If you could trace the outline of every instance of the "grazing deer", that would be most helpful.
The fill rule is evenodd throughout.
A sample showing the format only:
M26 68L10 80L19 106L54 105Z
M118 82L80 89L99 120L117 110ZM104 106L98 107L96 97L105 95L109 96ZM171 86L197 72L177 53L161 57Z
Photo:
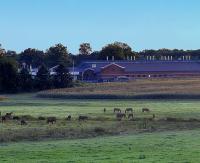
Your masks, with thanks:
M1 118L1 122L4 123L6 120L6 116L2 116Z
M66 120L69 121L70 121L72 117L71 116L70 114L69 116L67 116Z
M47 120L48 125L49 123L53 124L56 123L56 117L48 117Z
M132 108L126 108L125 111L125 113L130 112L131 112L132 114L133 110Z
M128 119L133 118L133 113L129 113L131 114L128 114Z
M81 121L88 120L88 116L79 116L78 120L80 121L83 120Z
M11 113L6 113L5 117L6 115L6 119L12 119L12 116L13 112L9 112Z
M150 109L146 108L144 108L143 107L142 112L150 112Z
M121 113L121 109L117 108L114 108L114 114L116 112Z
M27 125L27 122L25 120L21 120L21 125Z
M18 116L13 116L13 118L11 119L16 120L20 120L20 117Z
M126 118L126 114L124 113L117 113L116 116L117 119L120 120L123 118Z

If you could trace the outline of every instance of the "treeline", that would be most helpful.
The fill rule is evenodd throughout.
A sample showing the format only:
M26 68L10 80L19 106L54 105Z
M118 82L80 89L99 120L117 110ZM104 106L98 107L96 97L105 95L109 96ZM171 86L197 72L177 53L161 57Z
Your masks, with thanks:
M56 45L51 47L45 52L35 49L29 48L18 54L13 51L7 51L0 47L0 92L10 93L17 92L26 92L35 91L54 88L62 88L74 86L73 85L72 77L68 70L68 67L71 66L72 61L71 60L72 58L68 52L66 47L61 44ZM58 66L55 69L56 74L52 75L50 73L49 68L54 66ZM33 76L30 70L35 68L39 68L37 74Z
M73 66L73 60L76 65L85 60L108 60L106 59L113 60L111 59L118 60L128 60L132 59L141 60L146 60L150 56L154 57L155 60L160 60L164 57L172 56L173 60L181 60L185 56L189 56L191 60L200 60L200 49L196 50L180 50L176 49L170 50L171 49L148 50L144 50L140 52L136 52L132 50L132 49L128 44L120 42L115 42L110 44L109 44L104 47L99 51L92 51L92 46L88 43L84 43L80 45L79 52L78 54L72 54L68 52L67 47L61 44L57 44L49 48L45 51L40 50L32 48L25 49L25 50L19 53L9 50L7 51L0 46L0 56L4 56L12 58L18 62L20 67L24 62L25 64L33 67L37 67L43 64L48 67L52 67L56 65L61 64L67 67Z
M27 68L24 68L18 69L17 64L13 59L3 57L3 58L0 59L0 92L5 93L29 92L34 91L45 90L43 89L62 88L71 87L73 86L73 82L72 77L69 72L64 65L60 64L55 69L56 74L52 75L50 75L50 71L49 70L45 65L41 65L38 70L36 76L32 76Z
M93 51L91 45L88 43L81 43L79 50L79 54L74 55L68 52L67 47L61 44L57 44L49 48L45 51L40 50L32 48L25 49L25 50L19 53L9 50L5 50L0 44L0 92L25 92L35 90L40 90L54 88L58 88L69 87L73 85L72 78L68 70L73 64L78 65L81 61L86 60L139 60L145 60L150 57L154 60L160 60L164 57L169 58L175 60L183 60L185 56L185 58L193 60L200 60L200 50L180 50L176 49L172 50L167 49L151 50L146 50L139 52L135 52L128 44L120 42L115 42L105 46L99 51ZM50 75L49 69L55 65L59 65L57 71L55 75ZM37 75L33 77L30 73L31 68L39 68Z

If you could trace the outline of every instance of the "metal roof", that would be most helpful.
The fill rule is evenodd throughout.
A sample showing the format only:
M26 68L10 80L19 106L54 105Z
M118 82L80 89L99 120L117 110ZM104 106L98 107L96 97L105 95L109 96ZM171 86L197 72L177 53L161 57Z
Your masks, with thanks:
M76 72L82 72L86 69L90 68L94 69L95 72L100 72L101 68L104 67L105 67L113 63L116 65L118 65L125 68L125 72L159 72L157 71L166 72L178 72L176 71L185 72L200 72L200 61L85 61L87 62L82 62L79 66L74 68ZM95 67L94 68L94 63L97 66ZM69 69L72 70L72 68Z

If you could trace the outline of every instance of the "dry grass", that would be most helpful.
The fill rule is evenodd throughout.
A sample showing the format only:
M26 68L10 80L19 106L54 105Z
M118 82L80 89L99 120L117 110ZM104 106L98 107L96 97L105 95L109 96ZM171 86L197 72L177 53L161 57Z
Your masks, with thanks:
M78 98L92 98L90 97L97 98L124 98L133 98L139 96L139 97L152 96L150 95L159 96L173 96L178 95L182 97L183 96L190 96L194 97L195 96L199 98L200 96L200 78L184 79L180 79L174 78L172 79L152 79L138 80L132 81L125 83L103 83L91 84L87 84L84 86L72 88L61 89L57 89L40 92L38 95L41 97L55 97Z
M6 97L0 96L0 101L2 101L6 99Z
M36 121L28 121L28 126L20 126L19 122L15 121L10 121L5 124L1 124L2 129L0 131L0 143L20 141L24 141L27 140L32 141L50 139L71 139L90 138L100 136L122 135L127 134L137 134L145 132L149 133L153 132L176 131L198 129L200 126L199 119L189 119L187 120L179 118L174 118L168 117L164 119L153 120L149 118L136 118L132 120L123 119L122 121L105 121L91 120L83 122L74 121L68 122L63 120L59 120L56 124L46 124L46 122ZM5 129L6 125L10 129Z

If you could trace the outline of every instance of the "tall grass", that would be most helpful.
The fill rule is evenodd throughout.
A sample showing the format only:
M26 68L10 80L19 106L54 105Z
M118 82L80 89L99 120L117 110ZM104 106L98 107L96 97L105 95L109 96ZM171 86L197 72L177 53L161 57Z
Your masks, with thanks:
M6 97L0 96L0 101L2 101L6 99Z
M185 99L200 99L200 78L186 79L180 79L174 78L172 79L153 79L137 80L124 83L107 83L87 84L84 86L72 88L60 89L56 89L44 91L37 93L38 97L53 98L57 98L78 99L164 99L162 98L169 99L174 99L172 98L180 99L184 98Z

